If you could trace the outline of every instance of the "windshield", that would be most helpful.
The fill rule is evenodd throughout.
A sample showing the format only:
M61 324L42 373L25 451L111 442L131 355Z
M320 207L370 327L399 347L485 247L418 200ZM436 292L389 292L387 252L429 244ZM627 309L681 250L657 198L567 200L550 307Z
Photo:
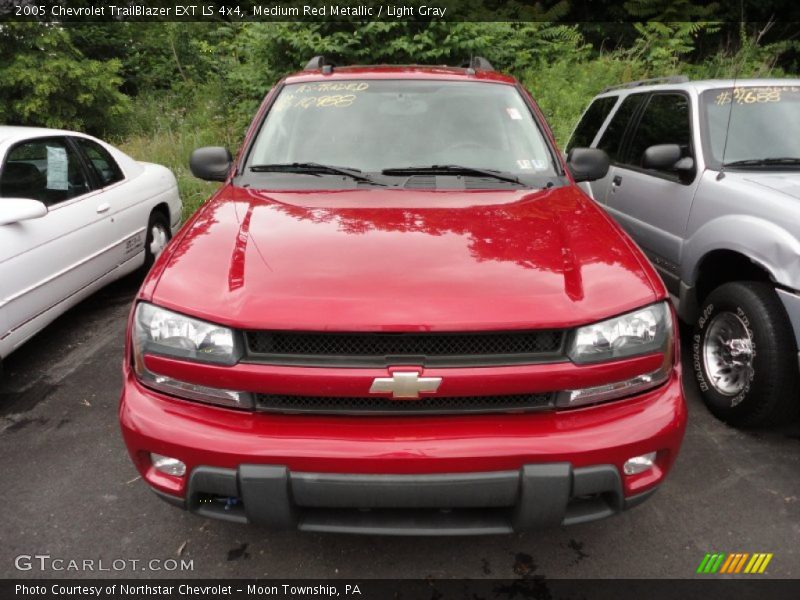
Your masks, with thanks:
M788 85L784 86L757 87L753 86L708 90L701 95L705 126L704 145L710 168L719 169L723 161L727 164L739 161L781 158L800 158L800 86ZM726 147L725 136L730 113L730 130Z
M380 173L385 170L450 165L508 173L529 185L545 185L539 181L556 176L552 155L531 113L517 89L510 85L470 82L402 80L350 80L285 85L268 114L252 148L246 170L259 171L258 166L297 163L312 163L356 169L364 173ZM278 174L260 171L258 177L287 177L285 171ZM387 174L380 180L390 185L395 182ZM304 178L304 173L294 173L296 178Z

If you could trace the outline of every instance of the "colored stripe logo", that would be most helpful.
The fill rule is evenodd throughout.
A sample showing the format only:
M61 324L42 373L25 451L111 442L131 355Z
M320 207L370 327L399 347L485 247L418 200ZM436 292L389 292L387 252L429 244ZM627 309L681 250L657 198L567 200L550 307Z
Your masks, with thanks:
M763 574L772 558L774 553L707 553L696 570L697 574Z

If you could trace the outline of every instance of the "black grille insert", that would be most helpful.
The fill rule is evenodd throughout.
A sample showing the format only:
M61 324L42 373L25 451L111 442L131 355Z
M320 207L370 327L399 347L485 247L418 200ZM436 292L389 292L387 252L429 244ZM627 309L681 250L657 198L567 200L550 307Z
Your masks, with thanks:
M394 399L381 396L357 397L307 396L269 394L254 394L256 410L275 412L292 413L370 414L460 414L473 412L486 413L490 412L539 411L554 408L554 396L550 392L512 395L451 397L424 396L418 399Z
M513 332L439 333L328 333L272 331L246 331L249 361L261 362L307 364L372 365L404 364L442 365L491 365L551 362L563 358L562 348L564 332L557 329Z

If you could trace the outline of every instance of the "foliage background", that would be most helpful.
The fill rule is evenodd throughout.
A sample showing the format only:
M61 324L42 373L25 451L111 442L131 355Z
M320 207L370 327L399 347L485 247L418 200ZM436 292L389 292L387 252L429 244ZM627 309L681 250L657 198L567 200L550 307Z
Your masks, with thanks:
M796 76L800 65L800 24L738 21L743 15L716 2L700 6L686 0L631 0L613 8L625 12L618 23L570 22L570 2L556 2L540 21L529 23L497 22L434 23L390 22L338 23L170 23L115 23L84 25L0 24L0 122L83 130L112 140L137 159L166 164L176 172L188 214L196 208L215 186L193 179L187 170L188 156L195 147L214 144L236 148L260 100L284 74L299 70L313 55L324 54L340 64L458 64L471 55L484 55L500 70L516 76L535 96L561 144L565 143L578 117L594 95L607 86L643 78L682 74L695 78ZM679 15L692 21L671 21Z

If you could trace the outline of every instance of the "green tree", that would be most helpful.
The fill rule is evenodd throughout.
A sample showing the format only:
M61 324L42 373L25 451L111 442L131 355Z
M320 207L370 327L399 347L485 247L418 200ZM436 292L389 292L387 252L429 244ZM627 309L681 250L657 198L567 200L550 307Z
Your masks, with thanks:
M551 62L564 55L585 55L589 48L585 46L577 26L542 22L522 23L506 22L424 23L398 21L358 23L262 23L250 24L240 29L229 47L235 59L224 76L232 105L240 126L246 124L258 103L271 86L283 75L301 69L311 57L322 54L337 64L398 64L457 65L475 55L486 56L498 70L521 75L537 64Z
M86 59L73 44L68 31L59 26L34 23L5 23L0 26L0 55L5 58L0 64L0 120L4 123L78 129L99 134L114 128L117 120L130 109L130 99L119 90L123 81L120 75L121 62L117 59L103 61Z

